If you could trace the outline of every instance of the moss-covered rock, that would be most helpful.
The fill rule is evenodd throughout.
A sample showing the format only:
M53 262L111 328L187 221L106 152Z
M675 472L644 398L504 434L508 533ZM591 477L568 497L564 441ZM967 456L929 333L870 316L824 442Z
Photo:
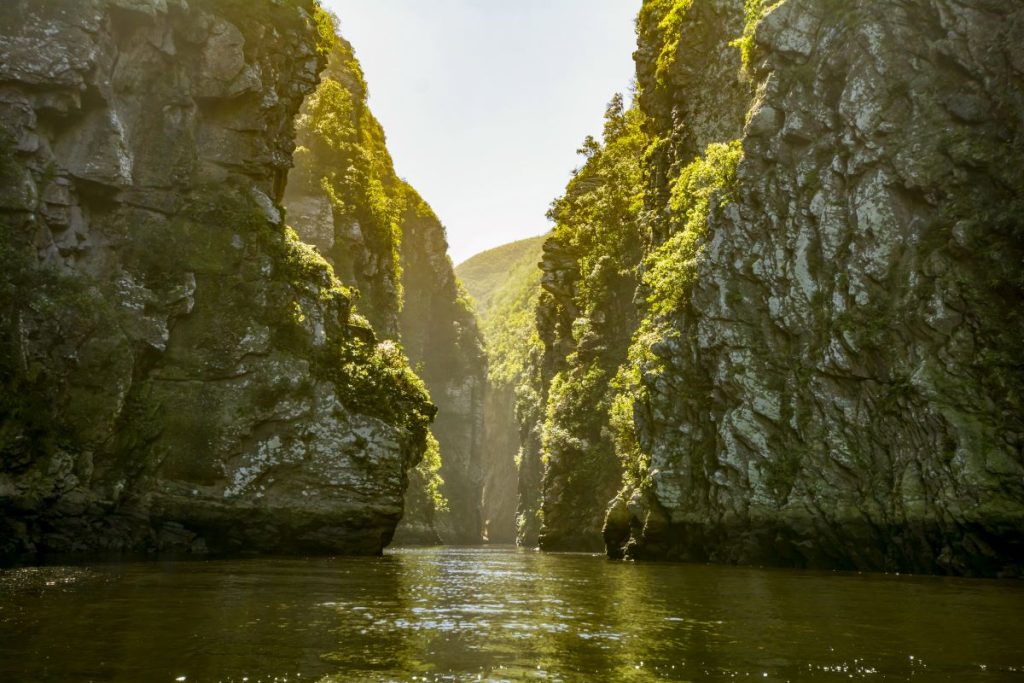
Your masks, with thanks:
M55 12L56 2L18 3L5 9L0 117L3 136L1 174L12 182L0 198L0 382L0 556L81 551L288 552L380 553L400 519L408 471L423 455L434 407L396 344L378 339L352 311L353 293L337 279L330 265L286 227L279 206L293 147L292 118L317 81L323 58L313 2L205 2L131 3L90 0Z
M342 281L360 293L356 307L384 337L402 345L440 409L433 430L439 463L427 459L413 474L413 486L398 541L478 543L482 537L481 515L483 434L482 415L486 384L486 364L476 320L454 276L442 223L416 191L396 176L382 129L367 106L367 86L350 44L335 34L333 18L320 11L317 24L330 43L327 66L320 85L303 107L297 123L298 146L285 200L291 223L335 268Z
M1019 573L1024 565L1020 391L1024 387L1009 337L1021 338L1021 126L1024 99L1008 84L1020 78L1013 30L1024 18L1016 3L991 3L984 12L956 2L837 3L811 0L757 3L692 2L677 27L666 24L664 3L645 2L638 55L641 106L650 115L659 146L650 156L648 203L663 208L654 220L655 247L644 262L645 315L623 374L621 452L632 476L609 511L606 535L612 553L644 557L970 574ZM726 79L728 115L709 125L718 108L688 96L694 66L713 61L699 72ZM710 35L741 50L745 68L736 74L736 54L723 48L683 57L688 36ZM735 18L711 23L690 14L700 6ZM743 157L722 167L724 143ZM733 116L745 92L743 124Z

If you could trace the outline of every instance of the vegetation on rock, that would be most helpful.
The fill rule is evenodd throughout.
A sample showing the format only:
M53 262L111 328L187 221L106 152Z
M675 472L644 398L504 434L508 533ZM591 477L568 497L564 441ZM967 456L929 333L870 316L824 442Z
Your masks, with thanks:
M536 326L507 335L494 329L501 378L518 377L520 541L552 548L589 548L607 502L603 539L611 555L980 574L1020 573L1019 544L1012 537L1024 513L1018 482L1022 377L1008 339L1020 334L1020 185L1020 92L1002 86L1020 77L1007 27L1022 19L1013 3L994 3L985 16L943 1L941 10L903 1L883 9L803 0L646 0L638 17L637 92L633 108L612 102L603 142L584 141L585 162L551 210L557 226L545 243L539 292L527 286ZM941 58L918 47L956 25ZM504 351L502 339L539 340L526 342Z
M438 403L439 415L433 429L437 450L413 472L407 509L400 531L401 541L416 542L443 540L473 542L480 539L480 486L479 461L482 436L473 427L482 412L486 365L474 316L453 274L442 224L426 202L410 186L396 176L381 126L367 106L367 85L351 45L335 34L335 19L321 10L316 15L319 32L330 37L326 68L316 91L305 103L296 123L298 145L285 199L291 223L334 267L338 277L358 294L354 306L385 339L396 359L406 353ZM372 382L358 392L374 397ZM373 356L378 364L387 358Z
M5 10L4 45L21 46L25 35L57 36L40 49L8 51L3 62L0 175L7 181L0 193L0 380L0 555L85 551L380 553L401 515L407 472L422 458L435 408L395 341L379 338L353 308L353 283L342 284L324 259L286 227L279 203L292 147L291 122L304 98L314 89L326 46L324 16L307 0L280 3L200 2L185 7L104 2L53 10L51 2L20 4ZM379 166L353 163L368 178L339 183L339 200L377 201ZM387 220L397 209L390 206L367 214L379 229L371 236L393 251ZM350 140L328 123L316 153L335 153Z

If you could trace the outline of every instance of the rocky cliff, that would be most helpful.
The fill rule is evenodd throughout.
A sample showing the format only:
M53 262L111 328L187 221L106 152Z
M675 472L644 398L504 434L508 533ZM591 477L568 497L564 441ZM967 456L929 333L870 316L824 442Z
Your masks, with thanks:
M1019 349L1024 333L1024 54L1016 37L1024 24L1024 9L1013 1L896 0L892 2L647 0L638 18L637 95L632 110L610 107L604 139L583 144L584 163L551 213L558 224L546 245L536 327L545 349L532 363L533 392L520 407L540 434L541 482L526 482L527 494L539 498L542 547L589 547L608 486L622 487L609 506L602 534L612 556L981 575L1020 574L1024 568L1024 374Z
M701 145L737 139L726 147L711 147L673 182L666 243L694 241L693 262L647 278L655 289L666 274L687 285L672 305L648 308L638 356L639 386L634 425L646 476L624 499L632 535L626 550L639 557L666 557L969 574L1019 573L1024 567L1024 375L1021 360L1024 236L1024 55L1018 38L1024 10L1017 2L966 3L953 0L839 3L790 0L772 7L741 42L755 87L743 129L711 128L665 101L698 143L669 137L678 164ZM657 90L640 67L644 91ZM701 189L713 187L705 209Z
M672 306L649 309L637 367L640 377L635 429L648 474L628 500L633 555L959 573L1020 571L1024 504L1020 391L1023 386L1016 341L1021 338L1021 117L1023 108L1019 46L1012 36L1024 16L1016 3L989 3L984 9L956 2L830 3L790 0L771 9L747 37L749 71L757 86L743 128L712 130L684 117L697 142L669 137L677 165L705 144L730 142L737 155L710 148L674 184L677 221L667 220L666 245L681 233L695 241L693 262L664 275L689 285ZM656 91L655 77L640 67L644 91ZM704 211L697 205L700 188L714 186ZM722 183L705 182L717 172Z
M334 34L333 20L324 16L324 30L330 42L327 66L316 92L304 103L297 124L297 147L285 199L290 224L332 264L342 282L361 292L355 307L384 337L401 343L440 409L433 431L437 446L413 473L407 511L397 536L400 542L478 543L482 533L481 513L483 421L487 366L476 321L457 283L449 257L444 227L424 200L396 175L382 128L367 105L367 86L351 45Z
M534 362L534 376L541 381L532 394L544 407L522 404L521 413L539 418L539 448L533 466L542 472L538 544L542 549L600 551L603 547L602 531L605 503L621 486L621 472L608 422L617 367L624 362L637 317L633 301L641 244L638 206L641 196L641 157L647 141L641 127L644 118L638 109L625 110L621 96L616 96L607 109L602 143L588 137L579 151L586 161L568 184L565 195L554 203L549 216L557 223L543 249L541 288L536 314L539 336L545 350Z
M433 408L394 342L378 343L372 330L352 315L353 293L336 279L329 265L285 227L280 206L293 149L293 118L314 88L332 42L312 1L160 0L15 0L0 7L0 355L0 554L110 550L381 552L401 515L407 472L421 457Z

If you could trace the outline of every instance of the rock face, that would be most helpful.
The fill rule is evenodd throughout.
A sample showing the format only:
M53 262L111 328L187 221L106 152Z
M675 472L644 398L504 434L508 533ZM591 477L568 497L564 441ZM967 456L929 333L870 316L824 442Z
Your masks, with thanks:
M350 43L336 38L329 51L328 64L317 91L303 107L297 126L298 145L286 195L289 223L333 265L341 280L361 292L356 308L386 338L400 342L425 383L439 410L433 432L438 447L411 475L411 487L406 513L395 539L402 543L478 543L482 538L481 502L482 488L483 418L487 365L476 320L458 284L447 251L444 227L423 199L395 174L382 129L366 105L367 87Z
M395 174L383 130L366 104L368 88L350 43L334 34L335 20L325 13L321 30L330 35L326 65L315 93L303 104L296 126L296 150L285 197L290 224L332 264L339 279L359 290L359 311L378 332L394 339L399 335L398 315L402 307L400 252L402 241L401 224L407 187Z
M520 474L520 540L553 549L592 547L604 506L603 540L611 556L978 575L1018 575L1024 572L1024 372L1019 349L1024 329L1024 60L1017 36L1024 25L1024 7L1009 0L975 3L952 0L896 0L886 3L815 0L646 0L638 18L637 97L631 110L610 106L603 140L583 143L584 163L551 211L557 225L545 245L535 327L543 351L529 353L516 405L523 423ZM621 485L609 504L605 493Z
M47 552L134 550L380 553L400 519L407 474L423 453L432 406L395 344L376 342L373 332L351 316L351 294L316 253L285 229L279 205L293 149L292 121L304 98L313 91L328 45L317 35L313 2L181 0L14 0L0 9L0 360L0 557Z
M677 3L675 23L662 21L666 3L646 2L637 56L641 95L659 151L652 155L648 196L654 242L644 273L645 317L633 344L635 451L624 458L639 474L610 508L606 536L612 553L646 557L982 575L1020 574L1024 567L1024 411L1021 404L1024 279L1024 56L1019 39L1024 10L1016 1L972 3L949 0L840 3L788 0L747 16L746 40L740 36L743 2L707 2ZM721 82L722 103L703 103L692 91L710 76ZM737 72L728 45L737 38L748 59L747 76ZM676 294L666 306L665 279Z

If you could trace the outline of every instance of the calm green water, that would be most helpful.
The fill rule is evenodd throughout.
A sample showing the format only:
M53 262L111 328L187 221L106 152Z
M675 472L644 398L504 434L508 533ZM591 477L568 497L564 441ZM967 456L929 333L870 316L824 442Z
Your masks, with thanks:
M27 568L0 571L0 681L251 681L528 680L899 680L1002 681L1024 676L1024 632L1024 583L612 562L598 556L546 554L515 549L395 549L382 558L262 559Z

